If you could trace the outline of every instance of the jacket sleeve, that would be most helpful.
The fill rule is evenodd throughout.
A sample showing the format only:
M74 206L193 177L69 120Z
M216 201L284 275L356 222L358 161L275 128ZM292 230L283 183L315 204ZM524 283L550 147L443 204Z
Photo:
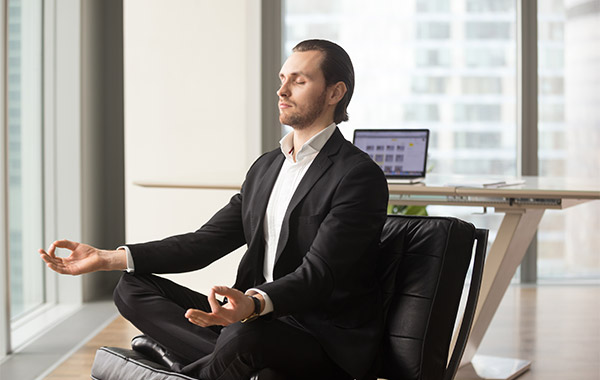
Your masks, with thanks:
M228 204L220 210L204 225L197 231L170 237L162 240L139 244L127 245L132 253L136 273L176 273L192 271L203 268L246 243L244 235L241 213L243 194L243 185L241 192L233 196Z

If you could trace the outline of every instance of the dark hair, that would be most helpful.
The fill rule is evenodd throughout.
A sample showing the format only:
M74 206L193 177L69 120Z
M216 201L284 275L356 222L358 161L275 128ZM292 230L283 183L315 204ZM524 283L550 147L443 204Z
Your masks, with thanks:
M341 81L345 83L347 89L346 93L336 106L334 114L334 122L338 124L349 119L347 111L347 108L352 96L355 82L354 71L350 57L343 48L336 44L326 40L313 39L300 42L292 49L294 52L319 51L323 53L323 58L321 64L321 69L324 75L327 87Z

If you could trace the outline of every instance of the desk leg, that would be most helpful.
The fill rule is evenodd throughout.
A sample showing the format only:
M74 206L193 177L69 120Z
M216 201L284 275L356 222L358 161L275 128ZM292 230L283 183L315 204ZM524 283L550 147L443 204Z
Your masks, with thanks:
M544 209L496 209L496 212L504 212L505 214L494 242L486 258L479 300L472 328L458 374L456 379L514 379L530 367L529 361L486 357L475 354L517 269L523 258L544 213ZM477 377L473 377L473 372L477 373Z

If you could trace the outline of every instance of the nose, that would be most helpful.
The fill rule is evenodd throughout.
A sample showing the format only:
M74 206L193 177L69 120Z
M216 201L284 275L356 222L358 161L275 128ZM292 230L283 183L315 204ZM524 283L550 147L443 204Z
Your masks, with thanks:
M290 96L289 95L289 88L287 80L281 83L280 87L277 91L276 94L281 98Z

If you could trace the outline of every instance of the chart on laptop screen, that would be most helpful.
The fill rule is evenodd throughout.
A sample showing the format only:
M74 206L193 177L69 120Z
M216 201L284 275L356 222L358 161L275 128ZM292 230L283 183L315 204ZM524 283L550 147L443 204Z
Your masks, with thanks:
M383 170L386 175L391 176L420 176L424 175L427 152L428 131L420 130L356 130L354 137L354 144L369 155Z

